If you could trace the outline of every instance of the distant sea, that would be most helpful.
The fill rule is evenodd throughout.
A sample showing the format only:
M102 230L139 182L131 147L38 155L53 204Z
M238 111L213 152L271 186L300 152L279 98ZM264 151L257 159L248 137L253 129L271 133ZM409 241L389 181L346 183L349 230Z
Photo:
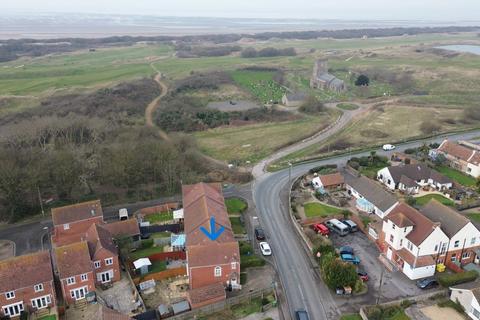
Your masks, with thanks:
M440 46L435 48L441 49L458 52L465 53L469 53L473 54L480 55L480 46L474 45L448 45L444 46Z
M170 17L135 15L74 14L13 14L3 13L0 17L0 39L34 38L39 39L73 37L93 38L111 36L129 35L133 36L140 35L146 36L165 35L190 35L209 34L274 32L283 31L328 30L400 27L453 26L465 26L480 25L480 21L451 22L411 21L396 21L392 20L376 21L352 20L276 19L210 18L200 17Z

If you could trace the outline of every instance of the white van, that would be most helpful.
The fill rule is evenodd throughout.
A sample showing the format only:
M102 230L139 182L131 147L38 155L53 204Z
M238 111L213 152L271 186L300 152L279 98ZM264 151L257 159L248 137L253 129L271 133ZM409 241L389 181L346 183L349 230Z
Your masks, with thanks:
M350 233L349 227L337 219L331 219L327 221L326 225L334 232L335 232L341 236L345 236Z
M121 208L119 211L119 220L127 220L128 218L128 210L125 208Z

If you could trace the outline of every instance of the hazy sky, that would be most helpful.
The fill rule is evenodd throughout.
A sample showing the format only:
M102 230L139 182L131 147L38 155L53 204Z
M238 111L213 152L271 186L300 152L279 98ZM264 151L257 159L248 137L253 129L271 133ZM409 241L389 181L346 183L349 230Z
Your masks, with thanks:
M466 20L480 20L480 0L336 0L0 0L0 12L31 12L71 12L94 13L131 14L143 14L163 16L197 16L220 17L302 18L335 19L350 19L367 20L371 19L386 20L441 20L445 21Z

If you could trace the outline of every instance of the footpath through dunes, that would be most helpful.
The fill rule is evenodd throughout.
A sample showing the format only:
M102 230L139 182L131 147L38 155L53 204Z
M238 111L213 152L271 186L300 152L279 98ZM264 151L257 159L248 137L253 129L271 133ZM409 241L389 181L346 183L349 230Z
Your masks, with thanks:
M152 62L151 66L157 73L154 78L155 82L158 84L161 91L160 95L156 97L153 101L149 103L145 110L145 122L147 127L155 127L153 120L153 115L160 105L160 100L166 95L168 91L168 87L165 83L161 81L162 75L156 68ZM165 131L160 128L158 128L159 137L166 141L171 141L168 135Z

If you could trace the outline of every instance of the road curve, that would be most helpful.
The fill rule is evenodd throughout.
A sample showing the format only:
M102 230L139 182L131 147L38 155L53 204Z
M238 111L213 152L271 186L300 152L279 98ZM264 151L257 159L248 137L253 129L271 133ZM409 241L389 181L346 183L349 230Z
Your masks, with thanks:
M309 258L291 222L288 207L288 194L291 181L300 176L310 169L316 166L333 163L340 166L345 165L349 157L368 155L369 151L334 157L329 159L310 162L296 165L291 168L291 173L286 169L273 173L264 173L255 179L252 190L253 197L261 224L266 233L272 249L277 271L286 295L290 316L294 316L294 311L302 309L307 311L311 319L317 320L332 319L338 318L339 312L336 304L330 292L316 275ZM407 143L397 146L398 151L418 146L424 143L440 142L447 136L452 140L471 139L480 135L480 130L466 133L444 135L434 138ZM376 152L380 155L389 155L393 152L385 152L381 149Z

